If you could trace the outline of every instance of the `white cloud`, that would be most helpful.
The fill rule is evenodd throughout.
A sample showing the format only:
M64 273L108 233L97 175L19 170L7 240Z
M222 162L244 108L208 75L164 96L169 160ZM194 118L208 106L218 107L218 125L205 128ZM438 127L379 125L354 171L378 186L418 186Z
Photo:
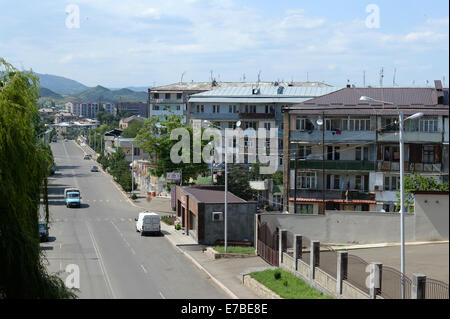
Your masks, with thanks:
M66 55L62 57L58 60L59 63L63 63L63 64L71 62L73 59L73 55L71 54L67 54L69 55Z

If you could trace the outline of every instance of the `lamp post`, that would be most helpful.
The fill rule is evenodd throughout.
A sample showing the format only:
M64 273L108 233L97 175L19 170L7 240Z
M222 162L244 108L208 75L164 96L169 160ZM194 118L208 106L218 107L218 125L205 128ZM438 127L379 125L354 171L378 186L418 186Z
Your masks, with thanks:
M228 189L228 177L227 179L228 172L227 151L226 153L227 147L226 141L225 140L224 154L225 160L224 158L225 174L225 185L224 206L224 248L225 254L227 251L227 211L228 195L227 197ZM215 127L217 129L221 130L222 128L212 124L209 120L204 120L204 123L209 126ZM236 123L236 127L240 127L241 123L241 121L237 121Z
M401 287L402 299L405 299L405 258L405 213L404 192L405 194L404 185L404 142L403 138L404 122L408 120L411 120L419 118L423 116L423 113L419 112L412 115L404 119L404 114L398 108L396 105L399 116L399 140L400 148L399 146L400 156L400 226L401 248ZM370 102L379 102L390 105L394 105L394 103L377 100L371 98L366 96L361 96L360 100Z

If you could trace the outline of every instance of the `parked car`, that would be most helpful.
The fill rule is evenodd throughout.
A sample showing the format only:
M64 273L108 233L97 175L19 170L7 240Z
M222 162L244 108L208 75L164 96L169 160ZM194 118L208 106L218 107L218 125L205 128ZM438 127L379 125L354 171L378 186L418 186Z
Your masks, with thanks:
M160 217L158 214L149 212L145 211L147 212L141 212L135 220L136 222L136 230L137 232L141 232L141 236L142 236L147 233L160 234L161 234Z
M91 171L92 172L98 172L99 171L97 166L92 166Z
M52 166L50 168L50 174L53 175L56 171L56 167L53 163Z
M49 235L47 226L46 222L39 222L39 227L40 241L48 241L48 239Z
M92 157L88 154L85 154L83 159L86 160L90 160L91 158Z
M66 188L64 192L64 196L66 205L66 207L81 207L81 199L80 190L76 188Z

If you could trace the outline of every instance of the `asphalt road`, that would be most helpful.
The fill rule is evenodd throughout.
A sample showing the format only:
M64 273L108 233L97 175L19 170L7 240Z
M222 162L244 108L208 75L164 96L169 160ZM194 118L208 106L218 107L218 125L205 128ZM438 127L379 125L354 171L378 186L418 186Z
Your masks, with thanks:
M180 252L176 249L163 237L142 237L136 232L134 219L140 210L130 205L124 196L111 181L111 177L101 172L91 173L89 168L98 164L91 160L83 160L83 152L74 141L51 143L58 171L49 180L49 197L51 220L49 236L49 242L41 243L41 249L45 251L48 262L48 270L52 273L58 272L64 281L69 273L65 271L68 265L73 264L79 266L80 282L79 298L151 298L155 299L168 298L192 299L201 298L227 298L228 296L209 279L206 274L197 268ZM64 187L75 186L81 190L82 208L66 208L63 197Z

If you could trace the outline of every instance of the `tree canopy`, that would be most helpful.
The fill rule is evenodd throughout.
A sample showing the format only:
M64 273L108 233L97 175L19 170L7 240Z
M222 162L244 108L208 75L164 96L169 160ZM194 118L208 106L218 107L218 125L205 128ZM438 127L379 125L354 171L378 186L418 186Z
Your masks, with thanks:
M20 72L0 57L0 298L66 298L75 297L72 291L67 290L60 278L55 275L49 275L43 263L45 257L40 249L39 241L38 220L40 198L43 193L52 160L49 157L48 150L41 145L38 136L42 131L37 102L38 98L39 86L37 78L29 73Z

